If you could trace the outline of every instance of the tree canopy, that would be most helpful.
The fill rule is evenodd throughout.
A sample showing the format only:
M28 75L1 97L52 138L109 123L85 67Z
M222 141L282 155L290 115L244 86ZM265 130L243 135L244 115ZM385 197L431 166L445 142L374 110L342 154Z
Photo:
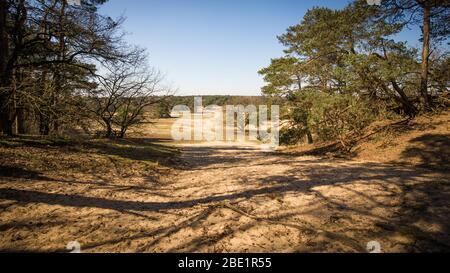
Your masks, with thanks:
M366 1L359 0L352 2L343 9L336 10L328 8L318 7L309 10L299 24L289 27L285 33L279 36L279 40L285 47L285 57L272 60L270 66L259 71L268 84L261 91L266 95L272 97L283 97L288 99L290 112L294 110L310 112L311 107L296 108L299 100L311 100L308 104L313 104L312 108L319 107L320 99L302 95L311 91L319 96L323 93L331 97L342 96L351 96L367 106L378 110L381 103L391 105L390 109L400 114L412 117L418 114L421 109L430 110L434 100L448 90L448 79L443 82L434 76L448 70L439 65L448 61L448 48L442 47L443 42L448 38L448 19L449 10L448 1L383 1L382 6L369 6ZM429 40L422 48L414 48L396 38L398 34L411 24L419 24L424 31L418 40ZM420 20L428 8L430 12L425 20ZM304 127L311 127L305 123L305 117L302 122ZM430 64L431 51L434 54ZM432 21L427 27L427 20ZM434 50L430 51L430 44Z

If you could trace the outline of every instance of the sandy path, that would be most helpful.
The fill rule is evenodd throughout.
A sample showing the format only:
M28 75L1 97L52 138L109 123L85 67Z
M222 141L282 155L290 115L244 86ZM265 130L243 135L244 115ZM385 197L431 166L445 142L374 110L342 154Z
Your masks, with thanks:
M450 249L449 192L448 174L409 167L366 162L334 161L308 157L291 157L265 153L253 144L227 145L217 143L206 145L184 145L179 168L171 175L158 182L142 177L121 178L106 184L88 180L15 181L0 183L1 226L0 249L4 251L63 251L68 241L79 241L84 252L337 252L363 252L370 241L378 241L385 252L440 251Z
M183 146L184 169L173 179L173 191L180 200L191 200L193 208L207 214L198 223L175 234L171 243L161 250L178 251L219 251L224 252L247 251L254 252L269 251L282 252L305 251L364 251L369 241L379 241L385 251L431 251L443 248L449 250L449 220L446 213L449 207L449 181L445 174L405 167L366 162L332 161L309 157L287 157L261 151L259 146L249 143L239 145L216 143L215 144ZM187 242L179 243L187 236L192 239Z

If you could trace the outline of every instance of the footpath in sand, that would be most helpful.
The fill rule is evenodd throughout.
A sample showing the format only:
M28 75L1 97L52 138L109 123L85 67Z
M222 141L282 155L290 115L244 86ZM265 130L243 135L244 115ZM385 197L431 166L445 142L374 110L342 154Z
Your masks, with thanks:
M101 182L90 179L31 178L2 179L0 186L1 222L0 250L5 251L64 251L68 241L79 241L83 252L364 252L369 242L377 241L385 252L449 251L449 182L447 173L390 164L353 161L326 160L312 157L299 157L263 152L254 144L215 144L204 145L185 144L180 146L182 153L173 170L157 179L138 176L122 177Z

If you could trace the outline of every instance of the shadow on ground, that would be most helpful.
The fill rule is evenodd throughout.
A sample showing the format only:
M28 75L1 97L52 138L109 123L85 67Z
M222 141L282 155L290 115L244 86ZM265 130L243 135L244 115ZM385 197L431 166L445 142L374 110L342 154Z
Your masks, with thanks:
M411 147L405 150L401 155L401 159L407 161L414 161L418 163L418 165L425 168L438 169L450 172L450 135L434 134L428 134L415 138L410 141Z
M176 233L185 228L201 225L201 221L214 211L214 204L222 202L237 204L251 200L256 197L283 196L287 194L307 195L313 197L316 203L326 204L333 211L342 218L369 218L375 221L366 233L350 226L334 231L339 234L353 230L360 237L386 237L402 234L412 239L415 244L404 246L407 252L435 252L450 251L450 212L450 188L448 176L444 173L437 179L429 180L430 170L373 163L365 163L346 165L339 165L325 169L319 165L302 162L293 167L289 172L282 176L269 176L257 182L262 186L257 189L237 191L232 193L170 202L142 202L115 200L78 195L70 195L40 192L31 190L0 189L0 199L17 202L23 205L30 204L44 204L69 208L97 208L125 213L168 212L194 208L199 205L209 205L200 213L185 220L177 226L164 225L155 230L141 232L129 237L103 241L99 240L88 244L88 250L125 241L133 241L141 238L156 237L140 251L149 251L163 238ZM348 200L335 199L322 193L318 188L328 186L344 189L353 193L364 205L356 205ZM359 184L375 187L387 195L398 196L401 200L400 204L394 205L384 201L379 201L373 193L353 188L355 180ZM214 243L194 237L181 242L184 246L173 250L197 251L206 245ZM394 217L382 217L373 212L379 209L389 209L394 207L398 210ZM269 216L268 220L289 221L294 214L281 211L277 216ZM240 233L262 224L258 221L239 228ZM215 238L215 242L232 237L234 232L227 232ZM431 231L423 228L423 223L440 227L439 231ZM15 228L13 223L4 223L4 228ZM326 251L326 249L317 248L310 251ZM299 172L303 172L303 179L298 176ZM393 186L401 191L393 191ZM253 177L246 177L247 182ZM311 210L311 214L317 211ZM232 158L230 163L234 163Z

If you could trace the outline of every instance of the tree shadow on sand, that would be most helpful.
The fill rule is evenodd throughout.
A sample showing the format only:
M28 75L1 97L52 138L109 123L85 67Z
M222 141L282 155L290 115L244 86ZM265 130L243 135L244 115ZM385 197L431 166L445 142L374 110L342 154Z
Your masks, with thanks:
M96 208L126 212L168 212L176 210L193 208L199 205L206 206L204 213L197 215L203 220L218 203L225 202L238 205L242 202L247 202L255 197L282 196L288 194L301 194L315 197L316 202L325 203L337 214L375 219L375 223L370 233L361 236L383 237L392 236L399 233L412 238L415 243L407 246L406 251L411 252L437 252L450 250L450 221L449 217L450 199L449 179L443 174L436 179L429 179L428 176L436 173L426 169L415 168L373 163L343 164L324 169L323 166L316 166L305 163L295 166L282 176L270 176L262 179L247 177L247 181L252 179L262 187L255 189L239 190L219 195L169 202L144 202L112 200L78 195L66 195L11 189L0 189L0 199L19 202L23 204L43 204L77 208ZM199 224L198 217L192 217L176 227L167 227L156 230L142 232L128 238L118 238L114 240L90 242L90 247L93 251L97 247L114 244L125 241L132 241L142 238L157 235L160 241L162 237L175 234L184 228ZM375 185L386 193L402 197L401 205L395 205L398 211L395 217L382 217L373 213L376 209L393 207L389 202L380 201L370 192L354 189L352 185L356 180L358 184ZM317 190L317 187L330 186L350 191L366 203L364 207L326 196ZM190 245L189 250L194 252L212 243L198 238L194 237L185 239L180 245ZM292 221L292 215L303 216L315 213L312 209L308 214L303 213L268 216L279 221ZM439 227L440 231L433 231L418 227L416 223L426 223ZM260 224L257 220L239 228L240 232L250 229ZM232 237L235 231L215 237L215 242ZM159 241L150 242L145 251L150 251ZM400 193L392 190L393 185L400 189ZM308 249L312 251L326 251L326 249ZM224 218L224 223L231 220Z
M41 173L36 171L28 170L24 168L13 166L6 166L0 165L0 179L6 179L4 178L13 179L30 179L41 181L46 181L50 180L50 179L46 177Z
M420 168L421 167L440 170L450 172L450 135L434 134L427 134L420 137L410 140L411 147L407 149L402 153L401 158L404 160L409 161L413 160L419 163Z

